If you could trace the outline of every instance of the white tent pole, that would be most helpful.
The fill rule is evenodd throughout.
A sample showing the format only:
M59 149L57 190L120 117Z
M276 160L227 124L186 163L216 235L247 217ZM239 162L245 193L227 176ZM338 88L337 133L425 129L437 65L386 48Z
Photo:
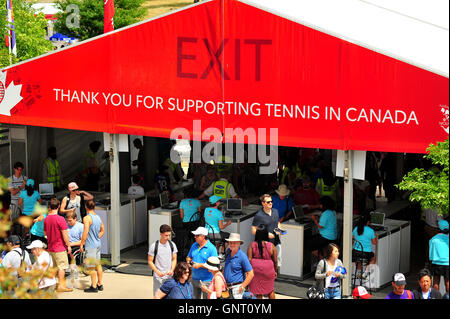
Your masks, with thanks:
M343 262L344 266L347 270L347 277L343 281L342 296L350 296L351 294L352 261L352 241L353 219L353 174L352 170L353 154L353 150L346 150L344 153L344 196L343 219L343 246L341 250L343 254Z
M116 266L120 264L120 197L119 152L119 134L110 134L110 162L111 160L110 169L110 195L111 200L110 223L110 227L109 231L110 233L111 265Z

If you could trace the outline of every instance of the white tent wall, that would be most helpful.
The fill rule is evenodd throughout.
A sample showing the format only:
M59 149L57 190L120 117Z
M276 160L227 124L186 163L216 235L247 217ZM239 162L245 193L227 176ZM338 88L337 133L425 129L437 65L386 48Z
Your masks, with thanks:
M449 0L444 0L398 0L394 1L384 0L284 0L280 1L266 0L241 0L241 1L317 30L391 57L426 70L448 77L449 73Z

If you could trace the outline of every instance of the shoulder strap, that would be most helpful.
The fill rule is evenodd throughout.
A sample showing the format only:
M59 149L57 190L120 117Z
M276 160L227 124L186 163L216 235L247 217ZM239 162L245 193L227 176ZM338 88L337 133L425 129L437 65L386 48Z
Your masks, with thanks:
M21 259L24 260L24 257L23 250L22 248L22 253L20 253L20 252L16 250L11 250L19 254L20 257L21 255Z
M173 245L172 241L168 240L171 250L172 255L174 251L174 243Z
M84 195L80 195L80 212L81 218L83 218L87 215L86 211Z
M67 197L66 205L65 205L64 209L67 209L67 207L70 201L70 194L68 194Z
M325 275L327 272L327 262L325 258L323 258L324 265L323 272ZM326 276L324 279L324 284L323 288L327 287L326 286Z
M408 297L408 299L413 299L412 296L411 291L410 290L406 290Z
M158 239L155 243L154 254L154 264L156 261L156 256L158 251L159 241Z

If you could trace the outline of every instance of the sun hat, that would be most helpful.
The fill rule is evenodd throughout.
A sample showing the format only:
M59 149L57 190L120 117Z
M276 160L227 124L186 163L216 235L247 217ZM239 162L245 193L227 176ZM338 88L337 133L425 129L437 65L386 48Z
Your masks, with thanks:
M212 256L208 258L206 263L203 264L203 268L204 267L210 270L215 270L219 271L220 269L220 262L219 258L215 256Z
M449 225L448 221L444 220L439 220L438 223L440 230L444 230L447 229L447 230L449 229Z
M210 204L214 204L222 198L216 195L213 195L209 197L209 200Z
M192 234L196 235L200 235L207 236L208 234L208 230L206 228L202 227L198 227L195 231L192 231Z
M406 284L406 279L404 275L405 274L400 273L396 273L395 275L394 273L393 279L392 281L397 285L406 285L407 283Z
M277 190L274 191L280 196L288 196L290 193L290 191L285 184L281 184L281 186L280 184Z
M74 182L72 182L68 184L68 188L70 192L71 191L75 190L79 188L77 184Z
M30 245L26 247L27 249L40 248L45 248L45 244L40 240L34 240Z
M240 234L236 233L231 233L229 237L230 238L225 239L226 241L231 242L240 242L241 244L245 243L240 239Z
M372 295L368 293L365 287L361 286L358 286L354 288L353 293L352 292L353 297L359 297L363 299L368 299L372 297Z
M27 187L28 186L34 187L35 183L33 179L28 179L26 183Z

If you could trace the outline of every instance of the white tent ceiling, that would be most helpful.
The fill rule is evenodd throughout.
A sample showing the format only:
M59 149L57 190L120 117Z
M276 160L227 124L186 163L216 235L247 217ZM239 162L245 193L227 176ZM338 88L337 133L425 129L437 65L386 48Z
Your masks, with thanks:
M249 4L323 32L416 66L444 76L449 78L449 0L304 0L241 0L241 2Z

